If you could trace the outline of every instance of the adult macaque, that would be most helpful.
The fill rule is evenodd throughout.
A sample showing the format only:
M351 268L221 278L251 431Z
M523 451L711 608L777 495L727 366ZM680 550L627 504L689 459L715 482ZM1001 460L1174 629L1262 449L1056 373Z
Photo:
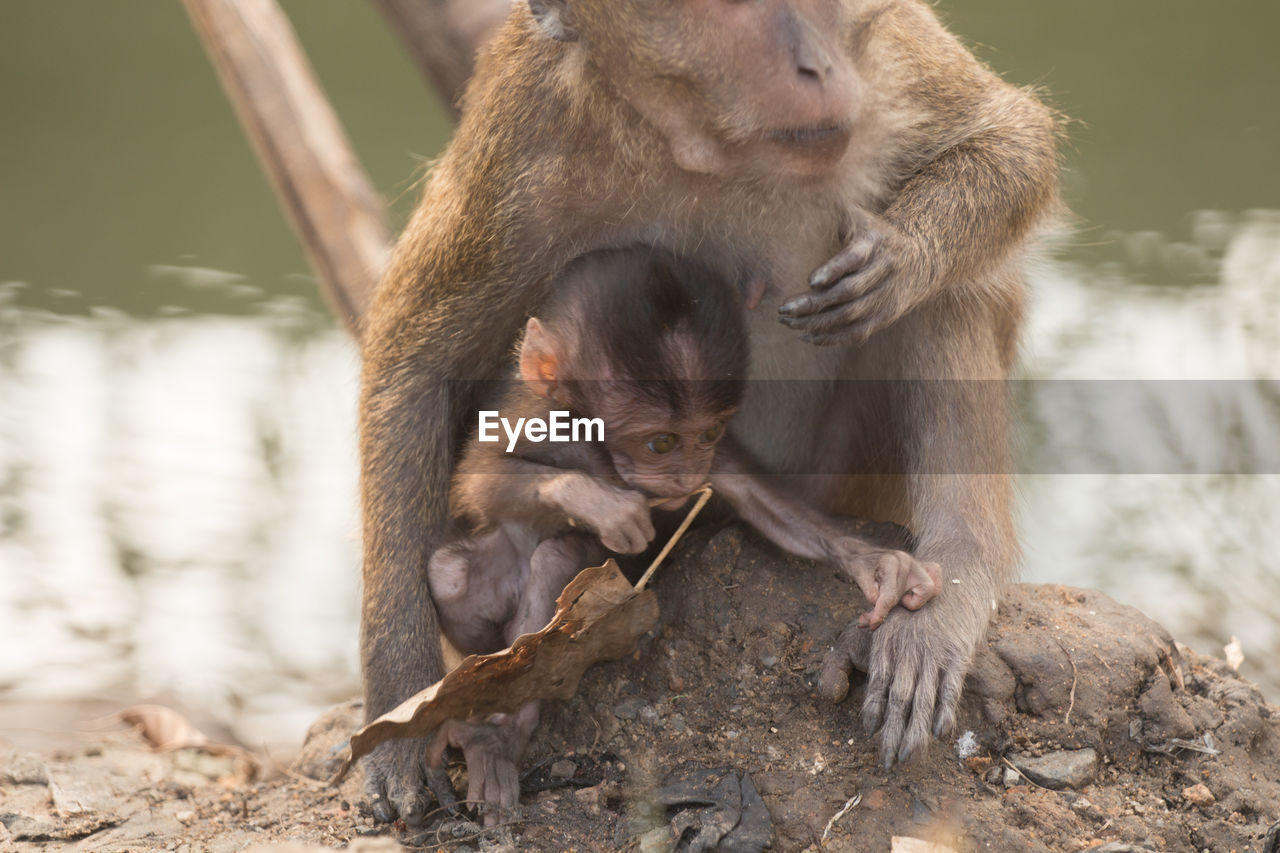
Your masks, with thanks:
M678 259L663 249L641 247L592 253L574 261L555 285L555 293L526 326L514 378L490 402L504 422L503 435L472 433L454 480L449 502L460 536L431 556L427 573L445 637L463 654L487 654L510 645L518 635L540 630L553 616L557 595L575 574L615 553L642 552L654 537L650 503L675 510L708 478L740 515L778 545L803 556L833 562L858 583L873 608L860 621L875 629L897 602L916 610L938 592L938 566L918 564L910 554L880 548L840 531L824 516L752 475L724 432L741 402L749 352L739 297L730 284L704 265ZM518 764L538 718L538 702L530 702L516 713L444 724L434 739L430 762L439 765L446 745L462 748L468 768L468 801L486 804L485 822L494 823L519 801ZM578 423L596 421L595 436L556 442L542 428L535 437L510 424L551 423L553 410Z
M833 700L845 696L852 666L869 672L862 716L887 765L952 726L967 667L1018 552L1011 519L1004 381L1016 350L1024 287L1019 270L1026 242L1056 203L1055 119L1034 97L999 80L952 37L922 0L531 0L519 5L478 61L456 136L430 176L420 207L403 235L365 326L361 413L365 558L362 651L368 714L376 716L441 676L439 632L424 569L445 534L450 477L481 380L500 377L512 341L570 258L597 249L647 242L666 246L721 271L759 270L767 285L749 322L752 379L792 381L752 382L734 426L737 440L770 472L789 475L805 498L831 513L898 521L914 531L917 558L942 565L943 591L918 613L895 609L874 633L851 623L825 661L821 687ZM418 821L423 816L426 742L383 744L363 765L377 816Z

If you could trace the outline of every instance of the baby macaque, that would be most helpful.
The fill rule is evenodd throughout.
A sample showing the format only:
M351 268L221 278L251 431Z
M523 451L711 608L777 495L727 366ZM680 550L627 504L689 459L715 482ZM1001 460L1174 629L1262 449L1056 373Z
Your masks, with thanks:
M495 411L482 411L454 478L449 505L459 537L432 555L427 575L445 636L460 653L489 653L510 645L519 634L537 631L552 618L557 596L576 573L613 553L641 553L655 536L650 507L677 510L706 481L744 520L789 553L836 564L858 584L872 606L861 623L874 629L897 603L916 610L939 591L938 565L920 563L907 553L880 548L842 531L822 514L753 474L725 431L741 401L748 357L742 293L708 268L658 248L645 246L591 253L571 263L539 318L528 319L513 379L498 393ZM437 767L448 744L462 749L468 766L468 800L507 809L519 801L518 763L538 718L538 702L530 702L515 714L494 714L482 722L452 721L441 727L432 744L429 762ZM485 811L486 824L498 821L492 808ZM570 440L553 441L557 430Z

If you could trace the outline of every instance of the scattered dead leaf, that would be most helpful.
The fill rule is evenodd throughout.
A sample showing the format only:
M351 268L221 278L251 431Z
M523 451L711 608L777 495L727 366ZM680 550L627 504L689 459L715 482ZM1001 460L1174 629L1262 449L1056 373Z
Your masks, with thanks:
M114 715L116 719L135 728L154 750L164 752L192 749L214 756L226 756L234 759L228 773L217 778L235 785L247 783L257 777L260 767L257 758L241 746L216 743L189 722L184 715L168 707L158 705L145 704L128 707Z
M340 779L352 763L390 738L425 737L448 719L466 719L478 713L513 712L530 699L571 698L584 671L596 661L618 659L629 652L637 640L657 622L658 610L654 592L634 589L611 558L602 566L585 569L572 580L558 598L555 616L541 632L520 636L509 649L488 655L470 656L438 682L357 731L351 738L351 757L334 779Z
M144 704L124 709L116 715L121 722L133 726L154 749L164 751L193 747L203 747L211 742L207 735L196 728L179 712L165 706Z

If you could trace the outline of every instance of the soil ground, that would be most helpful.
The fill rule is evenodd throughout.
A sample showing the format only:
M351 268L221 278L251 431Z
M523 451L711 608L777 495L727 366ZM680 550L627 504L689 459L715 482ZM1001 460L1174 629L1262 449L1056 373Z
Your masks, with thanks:
M454 850L672 850L757 850L911 851L917 838L957 851L1280 851L1280 712L1226 664L1182 649L1156 622L1098 593L1068 587L1016 585L1008 589L967 685L958 730L918 760L885 772L856 721L861 685L839 706L817 698L814 685L823 654L848 616L861 608L858 591L823 568L785 559L736 525L692 532L657 577L661 622L630 657L589 670L575 699L550 707L527 757L521 818L485 831L464 818L437 814L424 829L375 824L362 802L359 773L332 788L307 777L327 774L363 713L356 702L335 708L315 725L291 770L271 766L254 781L243 759L196 750L152 753L134 732L117 731L62 750L25 753L0 745L0 849L236 851L263 844L303 849L348 846L370 853L407 847ZM465 791L463 767L455 766L455 784Z

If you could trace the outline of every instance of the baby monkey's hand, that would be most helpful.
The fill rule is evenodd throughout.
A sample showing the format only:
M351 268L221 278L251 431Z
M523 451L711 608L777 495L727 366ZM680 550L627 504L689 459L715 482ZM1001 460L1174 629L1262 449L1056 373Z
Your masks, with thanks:
M936 595L941 587L941 567L936 563L922 563L909 553L895 550L866 550L865 545L859 542L846 549L842 547L836 557L840 567L859 587L873 608L859 617L859 626L873 630L881 625L892 608L899 603L909 610L917 610Z

